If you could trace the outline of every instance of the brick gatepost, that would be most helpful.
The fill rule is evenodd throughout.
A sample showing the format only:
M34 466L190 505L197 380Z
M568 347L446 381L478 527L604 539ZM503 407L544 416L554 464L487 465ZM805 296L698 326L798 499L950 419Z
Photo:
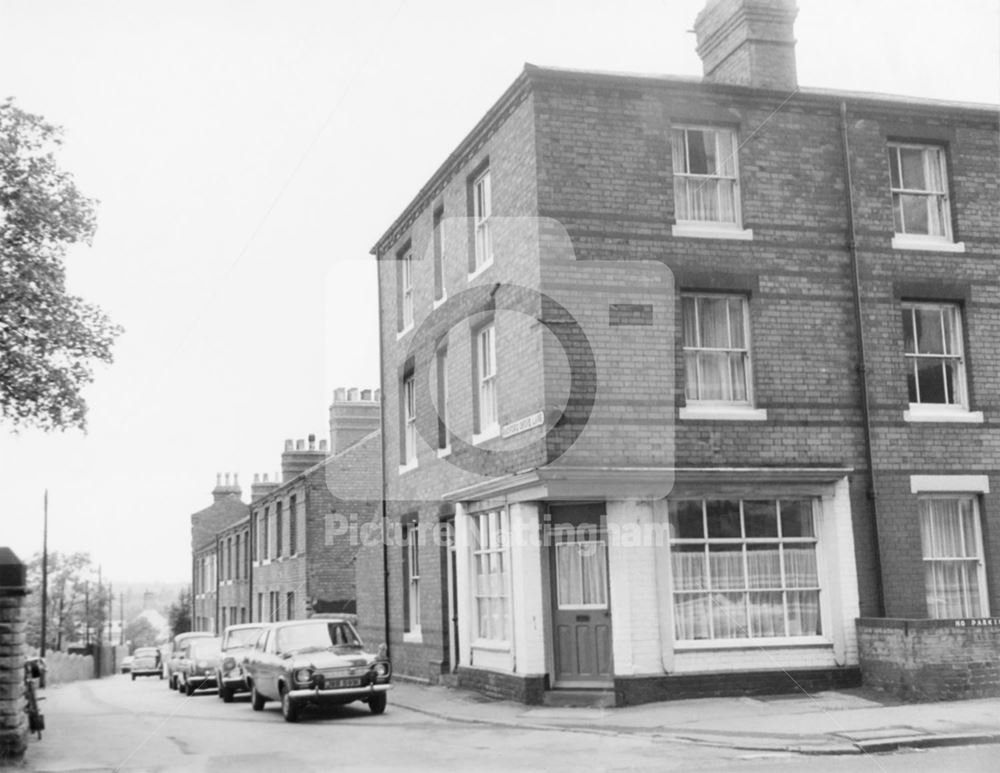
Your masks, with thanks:
M25 624L26 567L9 548L0 547L0 765L20 763L27 748L28 726L24 701Z

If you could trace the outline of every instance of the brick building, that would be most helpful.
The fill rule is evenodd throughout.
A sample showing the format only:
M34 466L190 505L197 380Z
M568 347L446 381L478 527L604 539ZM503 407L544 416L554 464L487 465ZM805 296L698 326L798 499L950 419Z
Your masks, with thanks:
M565 71L528 66L426 184L373 248L379 268L387 528L385 600L396 672L434 681L452 672L458 682L534 703L552 688L613 689L617 704L689 695L857 683L859 617L969 618L1000 614L999 367L994 344L1000 321L997 107L798 87L791 0L711 0L695 22L703 79Z
M325 439L317 441L313 435L306 440L287 441L281 459L282 482L251 502L251 596L253 620L280 620L304 618L310 611L356 613L355 570L356 545L351 542L347 522L371 519L376 512L379 484L379 390L337 389L330 410L330 450Z
M287 440L281 459L281 474L273 476L257 474L252 484L250 505L243 504L236 476L220 478L215 505L193 516L193 611L196 630L219 632L235 623L304 618L312 612L355 612L357 608L355 583L357 542L352 539L361 523L378 522L380 477L380 419L379 390L336 389L329 416L330 439ZM385 629L380 620L360 620L362 633L379 638Z
M249 507L243 502L237 474L219 473L212 494L214 504L191 515L192 545L192 623L195 631L216 631L219 617L219 564L218 535L222 532L228 532L238 523L247 519Z

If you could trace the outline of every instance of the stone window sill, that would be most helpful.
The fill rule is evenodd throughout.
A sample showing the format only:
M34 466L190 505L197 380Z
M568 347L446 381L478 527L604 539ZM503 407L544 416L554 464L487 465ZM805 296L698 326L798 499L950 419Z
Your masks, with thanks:
M742 229L737 226L720 223L694 222L680 222L672 226L671 232L674 237L709 238L718 239L743 240L748 241L753 239L753 229Z
M911 405L910 409L903 412L903 420L909 423L956 423L979 424L984 423L984 414L980 411L969 411L964 409L932 408L922 405Z
M903 234L893 236L891 244L893 249L962 253L966 251L964 242L956 242L948 241L940 237Z
M767 421L767 409L756 409L749 406L697 405L690 405L679 408L679 419L684 420L738 421Z

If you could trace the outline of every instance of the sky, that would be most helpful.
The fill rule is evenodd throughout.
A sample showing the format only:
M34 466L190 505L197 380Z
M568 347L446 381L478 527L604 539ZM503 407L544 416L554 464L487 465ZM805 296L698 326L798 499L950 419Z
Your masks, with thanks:
M557 67L700 76L692 24L704 0L625 0L618 2L515 0L500 3L388 0L353 3L313 0L62 0L0 0L0 95L64 128L60 160L86 195L98 200L98 231L91 245L76 247L67 255L68 290L104 308L126 331L115 347L115 364L99 368L85 395L89 405L88 430L49 434L0 426L1 543L25 559L41 549L44 491L49 490L49 549L89 552L111 581L183 580L190 575L190 514L209 505L217 473L238 473L247 500L253 473L277 473L285 438L327 437L327 411L335 386L378 387L377 298L372 246L440 164L527 63ZM799 85L1000 104L1000 2L986 0L799 0L796 49Z

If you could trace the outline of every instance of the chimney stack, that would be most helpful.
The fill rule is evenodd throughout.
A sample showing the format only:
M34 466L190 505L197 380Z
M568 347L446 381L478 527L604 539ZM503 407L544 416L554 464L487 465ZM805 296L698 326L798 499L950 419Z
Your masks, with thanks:
M273 480L269 480L269 476L266 472L265 474L255 473L253 482L251 486L251 503L255 502L268 494L280 486L281 482L277 474Z
M287 482L299 475L306 470L325 460L328 455L324 444L317 448L315 435L309 435L308 439L286 440L281 462L282 470L282 483Z
M216 485L212 492L214 502L219 502L225 499L233 499L241 502L242 491L238 483L238 474L234 473L217 473L217 478Z
M333 401L329 408L330 451L331 455L336 455L371 433L380 429L380 393L378 389L338 388L334 390Z
M698 54L703 62L705 80L709 82L785 91L797 90L797 79L795 57L794 21L798 11L795 0L710 0L695 20Z

